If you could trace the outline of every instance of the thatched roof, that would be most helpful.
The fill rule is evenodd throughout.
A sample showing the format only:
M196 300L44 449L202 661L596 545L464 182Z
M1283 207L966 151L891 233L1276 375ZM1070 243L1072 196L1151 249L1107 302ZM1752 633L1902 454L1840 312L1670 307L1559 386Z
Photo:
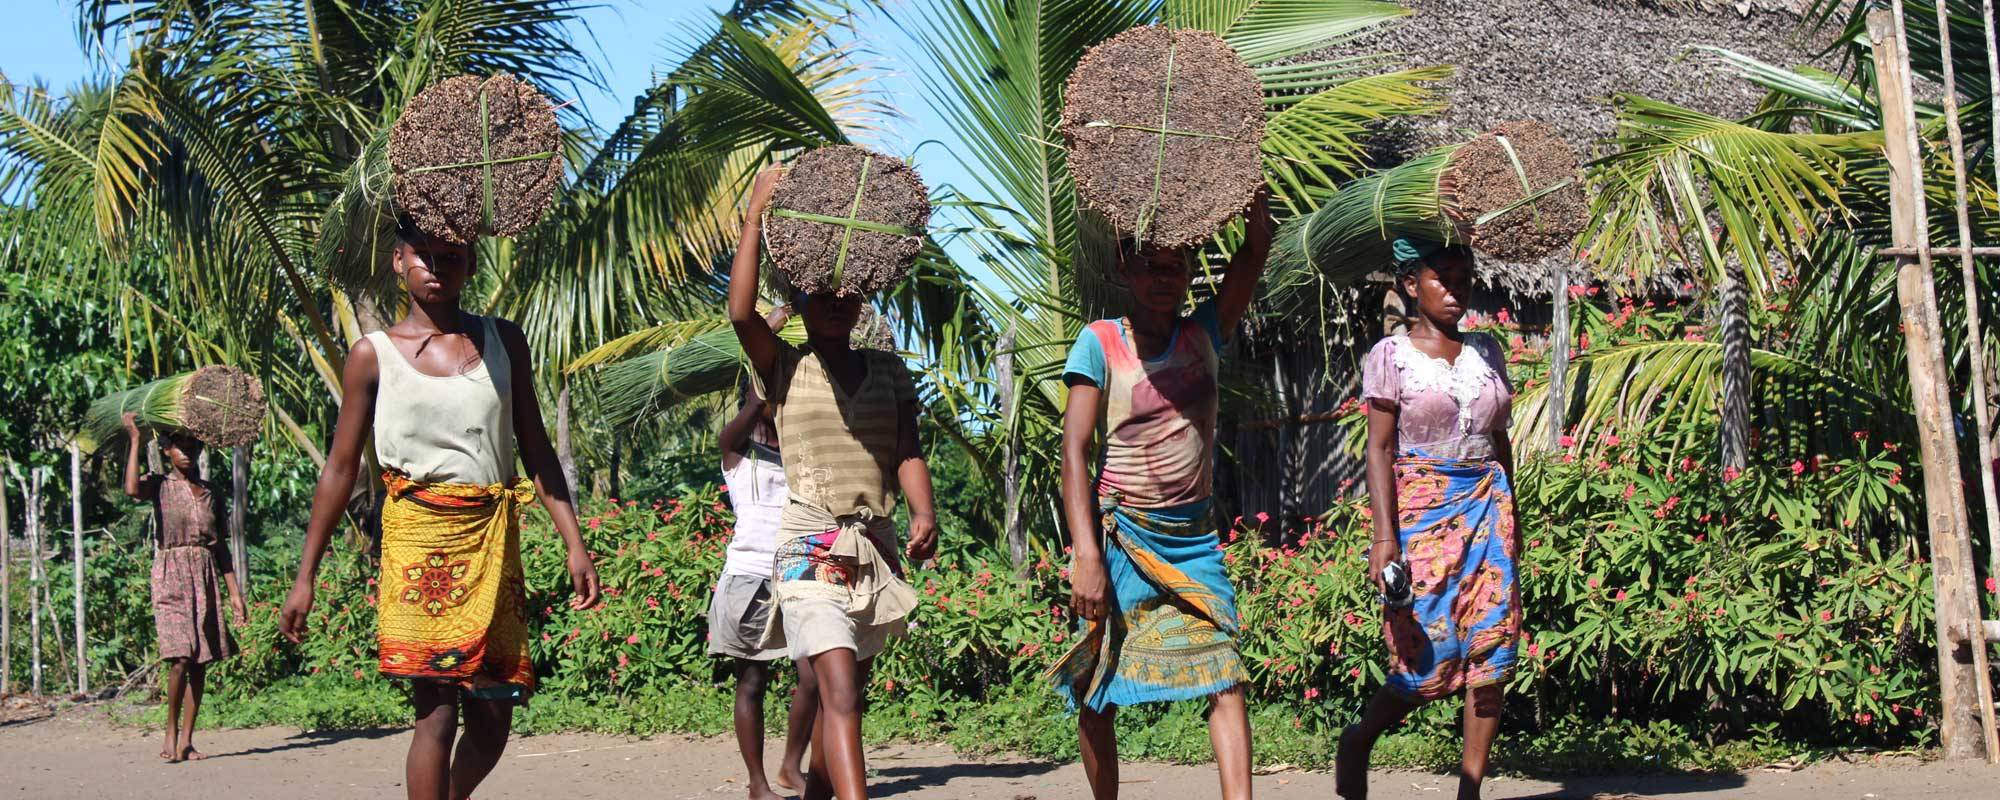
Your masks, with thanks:
M1596 143L1613 133L1616 119L1608 98L1617 93L1638 94L1722 116L1742 116L1752 111L1763 92L1694 47L1705 45L1729 49L1783 66L1813 63L1832 30L1809 34L1796 10L1804 0L1669 0L1656 4L1617 0L1401 0L1416 13L1400 25L1324 53L1320 57L1396 52L1404 66L1451 64L1459 70L1449 89L1449 110L1433 118L1398 122L1376 139L1384 160L1391 163L1435 146L1463 139L1505 120L1525 118L1550 122L1587 157ZM1486 280L1517 294L1545 294L1550 270L1562 263L1559 257L1534 265L1482 264Z

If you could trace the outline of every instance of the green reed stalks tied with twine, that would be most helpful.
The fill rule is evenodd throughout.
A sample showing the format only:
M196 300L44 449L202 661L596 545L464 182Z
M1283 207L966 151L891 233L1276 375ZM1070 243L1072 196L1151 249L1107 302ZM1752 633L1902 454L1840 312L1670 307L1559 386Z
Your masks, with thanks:
M718 321L717 327L688 338L684 342L607 365L603 372L603 408L614 425L631 425L691 398L734 388L745 367L743 353L732 328ZM897 350L889 321L864 304L850 340L856 349ZM794 345L804 340L803 325L794 317L778 334Z
M1262 83L1225 40L1208 31L1147 26L1130 29L1087 50L1077 63L1067 84L1061 127L1069 151L1068 164L1081 200L1106 217L1117 232L1156 246L1183 247L1203 244L1249 205L1263 180L1261 151L1265 122Z
M513 236L534 227L551 204L562 179L561 130L549 100L531 85L504 72L486 78L463 76L446 79L423 90L408 103L392 130L389 151L398 207L428 233L456 243L468 243L482 235Z
M1342 286L1390 268L1389 244L1395 237L1409 235L1469 245L1484 255L1507 262L1533 261L1572 244L1587 220L1588 205L1578 178L1578 165L1574 149L1543 122L1509 122L1466 142L1440 148L1397 166L1343 185L1338 194L1313 212L1286 222L1276 234L1264 291L1278 312L1292 311L1300 288L1319 280Z
M142 426L187 432L210 446L223 448L249 445L259 438L268 401L259 380L235 367L215 365L151 382L95 400L86 411L79 443L92 450L123 435L123 414L134 413Z
M892 286L907 276L922 248L931 209L927 189L916 172L900 159L853 146L841 145L820 148L803 154L793 163L774 189L764 226L765 252L792 288L810 294L872 295Z

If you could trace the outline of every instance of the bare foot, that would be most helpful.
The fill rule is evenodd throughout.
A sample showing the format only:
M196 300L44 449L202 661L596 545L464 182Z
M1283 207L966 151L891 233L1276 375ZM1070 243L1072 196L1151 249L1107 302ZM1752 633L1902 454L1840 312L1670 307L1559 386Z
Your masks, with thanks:
M208 759L207 755L200 752L190 745L182 749L180 760L185 761L198 761Z
M1337 795L1348 800L1365 800L1367 793L1367 763L1355 728L1351 726L1344 729L1339 736L1335 772L1335 790Z
M772 791L768 785L750 787L747 794L748 800L786 800L783 796L779 795Z
M787 790L796 792L803 791L806 784L806 779L802 771L795 768L781 768L775 782L778 787Z

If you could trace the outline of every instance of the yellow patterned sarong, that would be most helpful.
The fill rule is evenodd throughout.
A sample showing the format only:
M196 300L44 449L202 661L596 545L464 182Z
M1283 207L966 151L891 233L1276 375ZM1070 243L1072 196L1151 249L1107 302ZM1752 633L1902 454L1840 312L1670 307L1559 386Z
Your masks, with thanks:
M518 477L509 485L418 484L395 472L384 473L388 494L382 512L382 554L378 601L379 670L385 677L442 680L471 690L475 685L508 684L520 687L523 696L534 689L535 679L528 651L524 578L519 545L519 510L536 498L532 482Z

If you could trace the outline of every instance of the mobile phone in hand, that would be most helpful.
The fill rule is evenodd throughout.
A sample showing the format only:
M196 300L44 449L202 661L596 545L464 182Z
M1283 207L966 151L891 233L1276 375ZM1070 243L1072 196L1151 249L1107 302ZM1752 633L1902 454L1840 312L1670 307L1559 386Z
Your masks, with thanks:
M1391 562L1384 567L1380 575L1382 588L1381 599L1385 606L1393 608L1406 608L1413 605L1414 599L1409 569L1406 563L1399 560Z

